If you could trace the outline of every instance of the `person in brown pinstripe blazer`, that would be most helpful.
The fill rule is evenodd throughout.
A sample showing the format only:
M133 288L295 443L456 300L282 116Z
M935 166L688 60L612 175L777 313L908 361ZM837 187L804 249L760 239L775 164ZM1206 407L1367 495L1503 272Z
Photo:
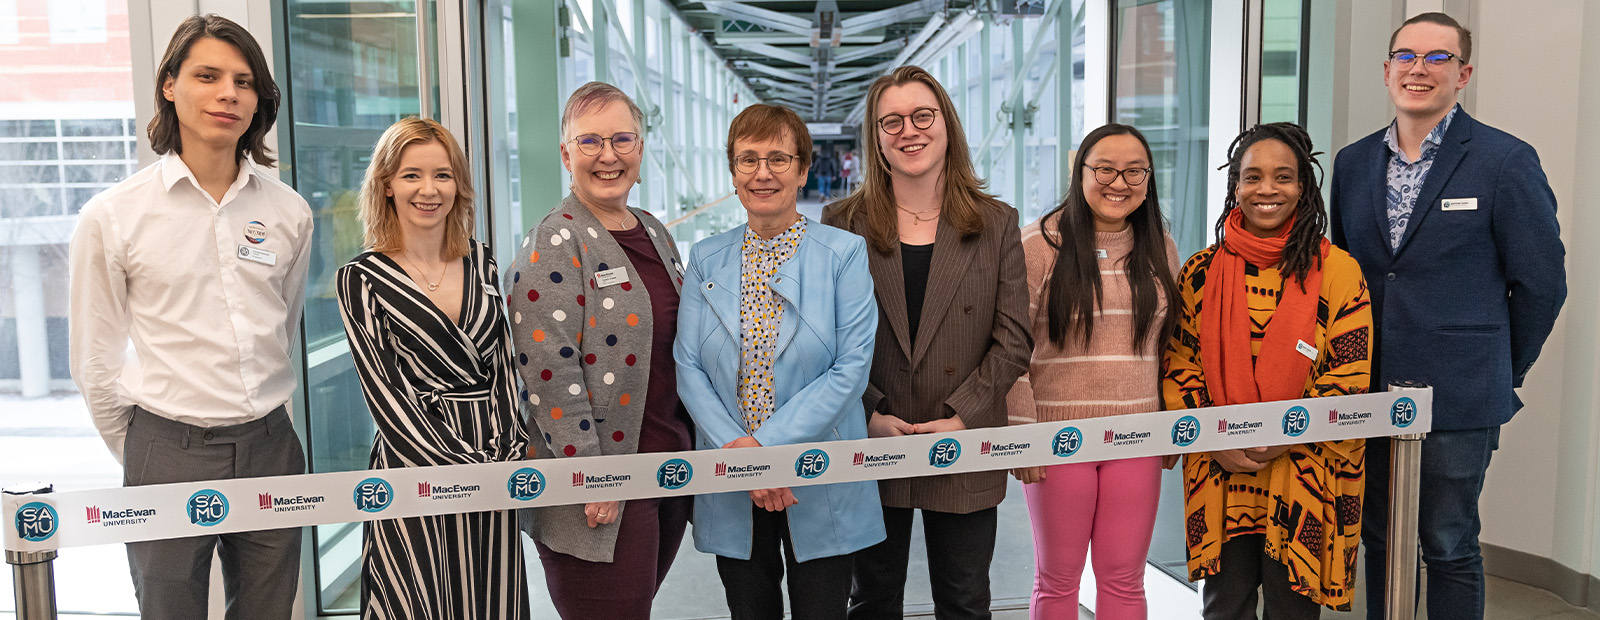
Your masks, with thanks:
M871 437L1006 426L1005 395L1026 368L1031 354L1025 265L1016 210L986 193L974 171L960 121L944 88L922 68L907 65L875 81L868 93L867 116L874 124L864 132L864 179L858 191L824 211L824 222L862 235L870 242L869 263L880 311L876 350L864 401ZM995 546L997 506L1005 497L1005 472L999 471L880 481L888 540L856 553L850 619L901 618L914 510L922 509L932 594L937 616L942 619L990 618L989 568Z

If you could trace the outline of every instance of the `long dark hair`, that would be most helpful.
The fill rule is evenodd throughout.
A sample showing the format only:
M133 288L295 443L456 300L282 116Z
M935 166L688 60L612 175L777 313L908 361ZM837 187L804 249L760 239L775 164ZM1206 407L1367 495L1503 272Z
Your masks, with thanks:
M1069 188L1062 202L1041 220L1041 228L1047 242L1056 252L1056 260L1048 285L1046 304L1050 341L1058 347L1063 347L1070 332L1075 328L1087 345L1093 332L1095 311L1102 304L1103 288L1095 246L1095 220L1083 191L1084 175L1088 156L1098 142L1109 136L1130 135L1138 139L1145 151L1147 161L1154 162L1148 141L1135 127L1119 124L1109 124L1093 130L1084 139L1076 155ZM1178 287L1169 262L1166 227L1161 213L1155 180L1152 174L1145 181L1148 185L1144 201L1126 218L1133 232L1133 246L1123 265L1132 294L1136 346L1152 337L1163 343L1176 327L1177 313L1170 310L1157 317L1162 298L1171 306L1179 297ZM1054 234L1044 229L1044 223L1056 215Z
M163 91L167 79L176 78L193 45L202 38L213 38L234 46L245 59L251 71L252 87L257 96L256 110L248 127L236 143L235 158L251 157L258 165L271 166L277 163L264 139L276 120L281 95L270 73L270 65L254 37L237 23L215 14L190 16L180 24L173 35L157 69L155 95L156 111L147 128L152 150L157 154L182 153L180 126L174 103L164 98Z
M1319 178L1322 168L1316 157L1322 153L1313 151L1312 142L1306 131L1297 124L1282 122L1257 125L1241 133L1229 146L1227 170L1227 192L1222 213L1215 224L1215 234L1219 249L1225 238L1226 221L1233 210L1238 207L1237 190L1243 157L1253 145L1265 140L1276 140L1288 146L1295 156L1302 191L1296 207L1293 225L1284 248L1279 269L1287 277L1294 277L1303 290L1306 278L1312 269L1322 269L1321 245L1328 226L1327 213L1320 188Z

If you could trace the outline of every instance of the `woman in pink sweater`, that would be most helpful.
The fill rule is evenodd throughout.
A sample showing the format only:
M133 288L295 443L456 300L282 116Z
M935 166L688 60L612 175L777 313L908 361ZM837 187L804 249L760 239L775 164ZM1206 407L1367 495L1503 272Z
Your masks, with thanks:
M1145 137L1132 126L1110 124L1090 132L1078 151L1068 193L1060 205L1021 231L1027 267L1034 346L1029 373L1019 380L1007 399L1011 424L1054 422L1160 410L1160 352L1176 324L1167 302L1178 297L1175 275L1179 267L1175 246L1165 230L1152 177L1152 155ZM1030 609L1032 619L1077 617L1080 579L1091 539L1097 587L1097 619L1118 620L1147 617L1142 578L1157 508L1162 458L1145 458L1024 468L1012 472L1023 484L1032 520L1037 570Z

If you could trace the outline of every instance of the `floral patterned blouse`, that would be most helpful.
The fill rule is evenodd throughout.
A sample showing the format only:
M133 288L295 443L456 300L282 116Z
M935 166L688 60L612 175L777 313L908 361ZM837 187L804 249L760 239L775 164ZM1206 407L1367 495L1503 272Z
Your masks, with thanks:
M792 257L805 234L806 220L802 217L782 233L769 239L762 239L748 227L743 240L740 294L740 321L742 341L738 392L742 417L748 432L754 433L774 411L772 367L776 353L775 347L783 310L781 302L768 285L780 267Z

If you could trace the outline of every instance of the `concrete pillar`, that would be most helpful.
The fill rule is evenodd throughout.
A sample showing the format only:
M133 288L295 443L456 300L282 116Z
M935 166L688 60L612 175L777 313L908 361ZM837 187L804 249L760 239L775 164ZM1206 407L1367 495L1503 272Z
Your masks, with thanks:
M21 391L24 398L40 398L48 395L50 390L50 370L42 271L41 273L39 245L16 245L9 248L15 310L16 338L19 356Z

